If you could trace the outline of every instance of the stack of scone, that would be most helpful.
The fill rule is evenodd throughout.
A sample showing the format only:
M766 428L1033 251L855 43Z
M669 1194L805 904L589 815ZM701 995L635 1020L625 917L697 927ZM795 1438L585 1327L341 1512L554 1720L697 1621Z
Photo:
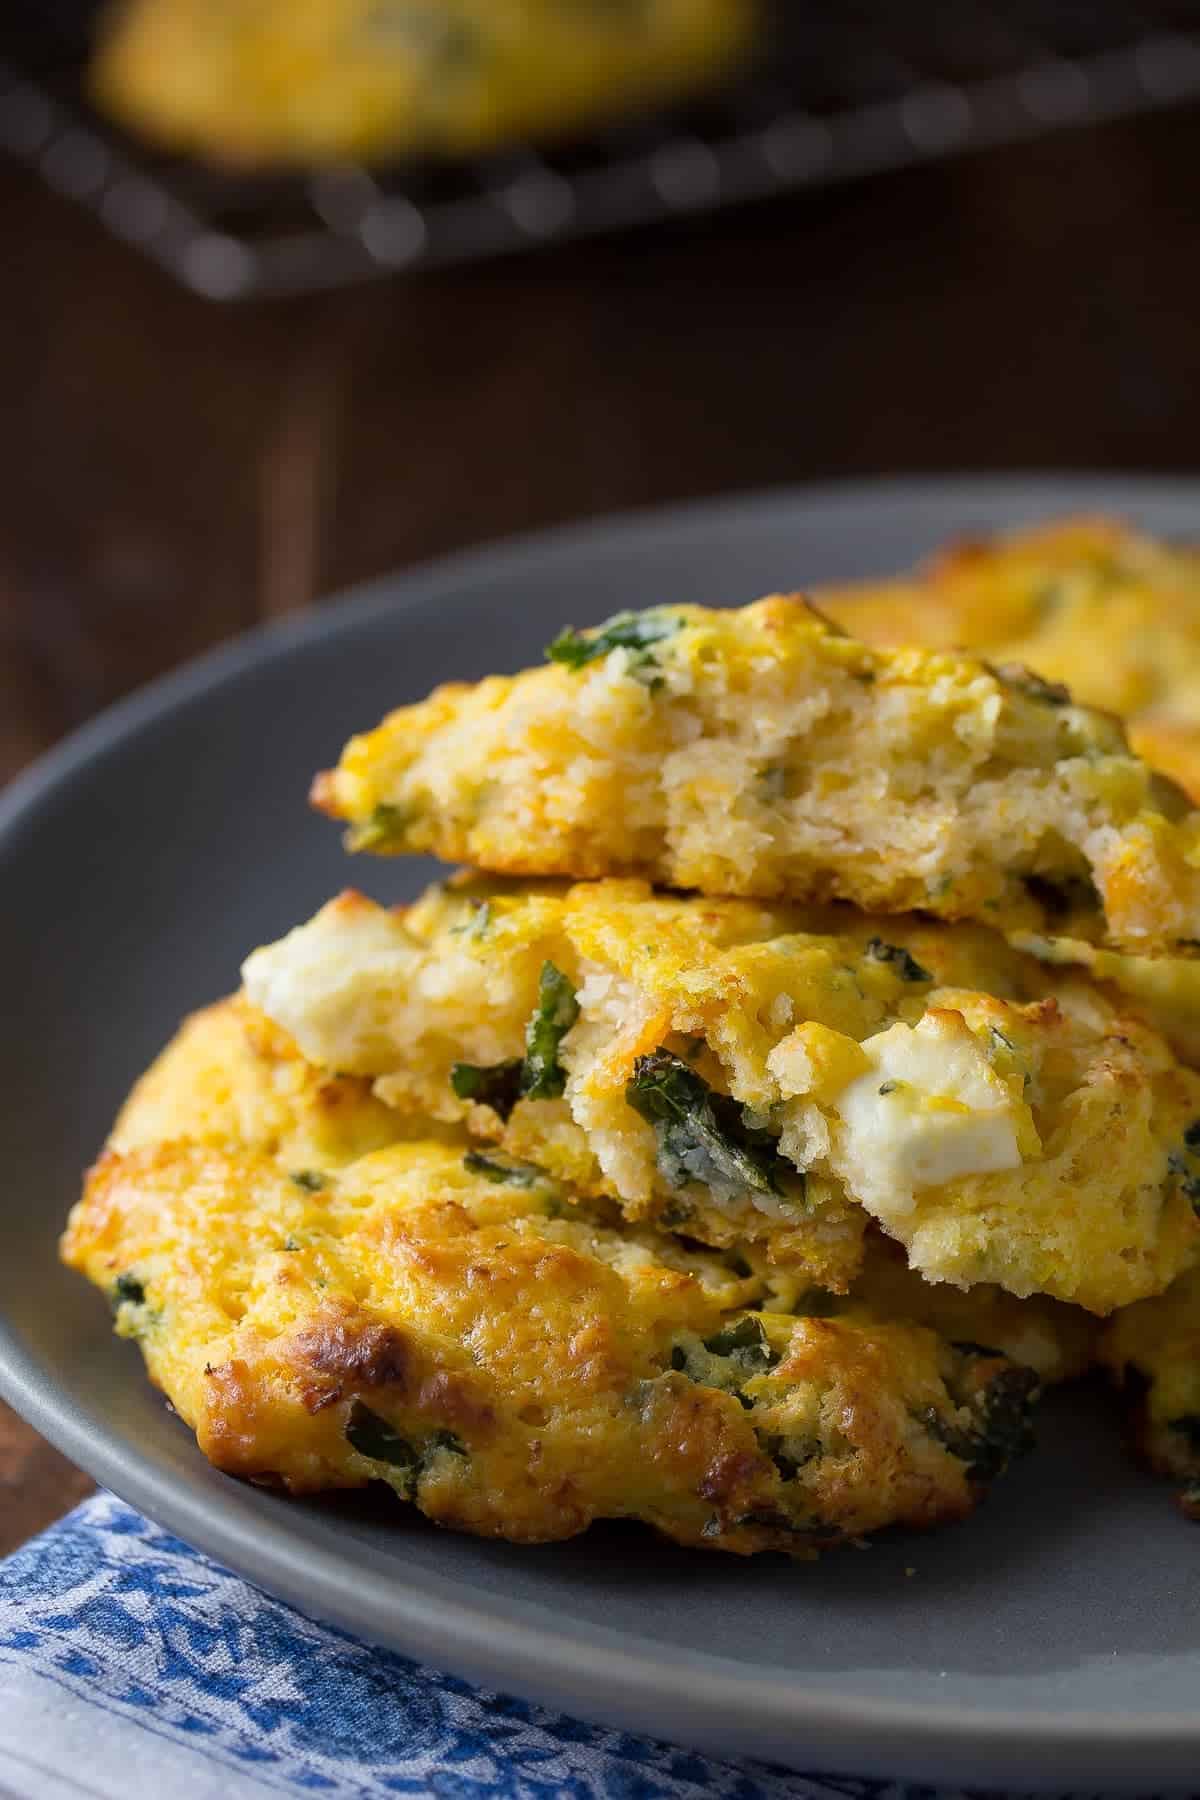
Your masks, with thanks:
M1118 719L1072 701L1064 674L1136 711L1143 745L1174 744L1178 774L1199 708L1172 713L1171 684L1200 670L1200 564L1112 527L1075 524L959 553L911 582L821 600L878 641L922 635L938 648L870 648L793 596L726 612L671 604L557 638L540 670L442 689L353 741L313 793L359 852L425 852L472 867L398 910L349 892L245 964L243 993L193 1018L134 1091L71 1219L63 1254L110 1295L118 1324L218 1467L300 1492L383 1480L440 1524L525 1542L569 1536L598 1518L639 1518L686 1545L804 1553L894 1524L961 1517L1026 1442L1039 1393L1098 1362L1137 1371L1151 1457L1185 1478L1200 1472L1200 1072L1200 819L1181 790L1134 755ZM997 639L1002 662L939 647Z

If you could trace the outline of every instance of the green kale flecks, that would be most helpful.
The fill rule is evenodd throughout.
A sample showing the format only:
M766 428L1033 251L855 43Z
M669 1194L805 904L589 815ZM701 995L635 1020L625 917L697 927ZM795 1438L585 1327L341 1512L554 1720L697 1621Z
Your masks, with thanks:
M470 1150L463 1157L464 1166L468 1171L482 1176L490 1182L508 1185L523 1189L532 1189L549 1183L551 1179L542 1168L535 1164L519 1160L499 1151Z
M384 850L401 847L412 816L410 809L389 803L379 803L365 823L354 828L351 834L351 848L356 851Z
M306 1169L291 1172L290 1178L295 1185L304 1191L311 1193L319 1192L327 1186L328 1179L326 1175L318 1170Z
M458 1061L452 1067L450 1077L452 1090L458 1098L491 1107L502 1120L507 1120L520 1097L524 1061L518 1057L486 1067Z
M871 937L866 946L866 955L873 960L886 964L894 965L899 978L908 982L930 982L934 979L930 972L917 962L906 948L886 942L878 937Z
M558 1098L564 1091L566 1075L559 1058L561 1041L578 1019L579 1007L572 984L552 962L546 960L540 974L538 1004L526 1027L526 1049L521 1078L521 1098Z
M624 611L615 615L591 634L582 633L571 627L565 628L546 650L547 659L577 669L606 656L616 648L626 648L639 653L635 660L640 666L654 665L649 647L679 632L683 622L678 616L655 609L640 612Z
M357 1398L353 1403L346 1428L346 1440L361 1455L369 1460L383 1463L405 1475L410 1475L414 1487L421 1457L413 1444L400 1435L388 1421Z
M1030 1409L1041 1388L1036 1371L1021 1365L1009 1364L1001 1368L992 1379L963 1402L974 1416L969 1427L944 1417L935 1406L926 1408L916 1416L936 1440L967 1465L968 1479L987 1483L1000 1475L1014 1457L1031 1446ZM968 1358L993 1354L978 1345L956 1346Z
M634 1073L625 1090L627 1102L656 1129L659 1169L670 1186L679 1189L695 1181L717 1190L746 1190L778 1196L784 1192L784 1181L803 1183L803 1179L780 1154L773 1133L748 1122L745 1109L732 1099L719 1094L681 1059L662 1048L635 1061Z
M451 1087L458 1098L489 1106L505 1121L519 1100L558 1098L564 1091L566 1076L559 1054L562 1040L578 1018L579 1008L571 982L551 961L544 962L540 975L538 1003L525 1028L526 1055L487 1066L458 1062L451 1069Z

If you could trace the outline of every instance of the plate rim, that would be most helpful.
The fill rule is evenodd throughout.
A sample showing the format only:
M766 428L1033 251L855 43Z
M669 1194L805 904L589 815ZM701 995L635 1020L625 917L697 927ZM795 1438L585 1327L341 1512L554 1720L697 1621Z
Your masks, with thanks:
M538 1621L539 1605L494 1594L462 1595L462 1579L412 1569L399 1590L357 1592L352 1608L339 1604L338 1551L305 1540L284 1511L267 1518L253 1510L232 1478L228 1505L213 1510L209 1494L145 1460L136 1442L118 1438L93 1420L0 1316L0 1397L93 1478L199 1549L304 1611L465 1677L657 1736L656 1717L689 1718L689 1741L722 1754L737 1752L903 1778L978 1779L979 1758L986 1755L995 1778L1029 1786L1029 1764L1045 1760L1054 1780L1126 1785L1190 1777L1200 1745L1200 1713L1022 1709L863 1697L850 1689L811 1689L797 1676L769 1678L748 1664L699 1652L681 1654L589 1624L576 1636ZM665 507L644 507L508 537L360 583L300 618L267 622L191 660L101 712L15 778L0 795L0 847L32 821L39 807L78 770L174 713L294 650L368 628L375 616L421 606L446 591L533 563L708 534L725 518L745 522L786 509L848 511L978 500L981 512L1028 494L1030 507L1127 512L1144 503L1194 507L1200 528L1200 478L1058 470L992 474L853 479L726 494Z

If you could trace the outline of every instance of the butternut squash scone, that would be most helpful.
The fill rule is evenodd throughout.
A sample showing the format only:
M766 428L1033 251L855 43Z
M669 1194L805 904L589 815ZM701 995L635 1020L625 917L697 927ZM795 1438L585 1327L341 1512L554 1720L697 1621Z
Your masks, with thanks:
M238 164L265 165L410 155L472 156L514 139L543 139L700 88L726 72L750 46L757 16L755 0L458 0L168 0L124 0L111 7L90 77L100 105L157 143Z
M844 1319L748 1310L758 1284L729 1261L663 1234L619 1230L540 1171L452 1143L403 1142L353 1155L353 1085L345 1088L336 1140L302 1146L323 1161L294 1169L297 1117L323 1108L317 1084L292 1090L280 1114L276 1081L288 1089L291 1052L241 1007L224 1005L194 1019L127 1106L118 1139L94 1168L63 1240L63 1255L110 1298L119 1334L138 1340L149 1372L219 1469L301 1493L383 1481L440 1525L525 1543L570 1537L598 1518L640 1518L679 1543L746 1553L773 1548L802 1556L890 1524L928 1525L964 1515L1025 1439L1039 1374L976 1342L952 1343L926 1327L853 1309ZM168 1141L155 1141L169 1092L185 1101L195 1075L204 1096ZM370 1096L361 1096L367 1143L378 1125ZM213 1065L235 1050L224 1089Z
M776 596L737 611L678 606L619 616L594 632L565 631L550 647L548 667L470 685L449 684L346 745L338 769L316 778L314 803L349 824L351 849L426 852L495 872L586 878L630 874L705 893L848 901L870 912L926 911L940 918L1067 935L1144 955L1191 954L1200 946L1200 819L1174 787L1131 754L1121 725L1020 668L1000 668L948 652L874 649L841 635L801 599Z
M1153 1469L1185 1484L1179 1502L1188 1515L1200 1521L1200 1270L1194 1269L1180 1278L1164 1295L1132 1306L1116 1315L1100 1338L1097 1355L1119 1381L1129 1399L1138 1450ZM1200 1134L1197 1130L1193 1147L1200 1155Z
M392 1143L439 1132L491 1181L548 1195L557 1185L548 1171L484 1146L463 1145L460 1128L382 1105L363 1078L329 1074L307 1064L288 1036L239 996L209 1006L189 1017L131 1093L110 1136L109 1148L125 1153L173 1140L267 1155L303 1192L322 1193L330 1172ZM931 1285L909 1270L898 1245L872 1230L867 1237L864 1260L850 1292L839 1296L804 1279L795 1266L781 1267L748 1242L706 1252L696 1241L625 1221L620 1228L630 1251L695 1276L726 1305L800 1316L854 1316L927 1326L946 1339L985 1345L1034 1370L1043 1384L1068 1380L1088 1366L1097 1322L1079 1309L1040 1297L1022 1300L986 1284L965 1292L945 1284ZM616 1208L591 1201L560 1183L556 1190L597 1223L618 1221Z
M351 893L245 964L246 993L317 1066L372 1080L376 1096L397 1108L458 1122L588 1192L615 1195L630 1218L651 1220L720 1246L756 1247L798 1279L845 1292L860 1265L868 1214L904 1245L913 1268L932 1282L995 1283L1020 1296L1041 1292L1100 1314L1164 1289L1196 1256L1200 1235L1186 1161L1186 1132L1200 1116L1200 1075L1177 1065L1164 1039L1117 1008L1102 989L1018 953L994 932L911 917L878 920L844 909L795 909L658 894L640 882L526 885L476 879L435 887L410 910L389 912Z
M820 591L818 604L854 635L881 646L920 643L931 649L964 648L1003 662L1024 663L1052 682L1064 682L1081 703L1121 715L1137 752L1200 800L1200 551L1195 546L1164 544L1113 519L1077 518L951 545L910 576Z

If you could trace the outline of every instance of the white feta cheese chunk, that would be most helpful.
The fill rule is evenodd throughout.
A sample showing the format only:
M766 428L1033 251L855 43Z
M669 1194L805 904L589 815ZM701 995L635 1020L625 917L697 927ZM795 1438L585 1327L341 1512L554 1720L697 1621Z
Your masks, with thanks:
M248 1000L294 1038L305 1057L318 1065L350 1073L373 1073L387 1068L395 1058L391 1048L396 996L404 994L420 959L396 917L351 894L329 903L316 917L275 943L256 950L242 965L243 981Z
M859 1200L881 1219L911 1211L915 1192L970 1175L1014 1168L1021 1164L1016 1105L1005 1083L995 1072L959 1012L930 1011L912 1028L900 1022L861 1044L873 1067L850 1083L834 1101L840 1123L834 1161Z

